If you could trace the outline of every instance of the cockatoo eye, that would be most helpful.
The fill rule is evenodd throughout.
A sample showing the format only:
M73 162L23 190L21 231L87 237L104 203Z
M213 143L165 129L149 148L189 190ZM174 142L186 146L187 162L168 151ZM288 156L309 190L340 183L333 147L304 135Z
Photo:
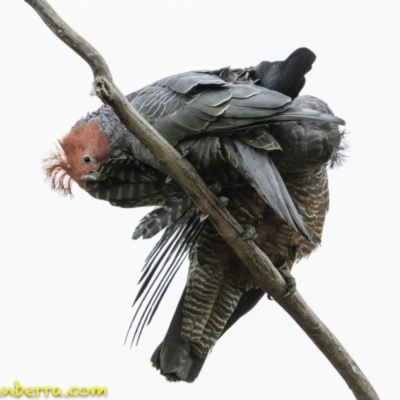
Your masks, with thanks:
M82 159L83 163L85 164L89 164L93 162L94 161L92 157L88 155L84 155Z

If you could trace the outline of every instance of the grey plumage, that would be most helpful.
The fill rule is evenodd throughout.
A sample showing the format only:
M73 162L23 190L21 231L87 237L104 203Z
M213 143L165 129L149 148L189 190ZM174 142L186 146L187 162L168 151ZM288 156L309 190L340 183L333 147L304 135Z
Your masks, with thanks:
M223 141L225 136L237 136L236 143L242 138L244 128L261 125L267 130L267 123L272 125L276 122L302 121L307 119L337 124L344 124L343 120L332 115L315 109L301 108L296 106L296 99L293 103L289 97L278 92L254 85L230 83L204 73L193 72L181 74L158 81L136 93L132 100L132 105L172 144L195 137L201 133L206 134L218 135ZM275 201L270 204L281 217L288 223L296 229L300 228L305 236L309 236L309 230L304 227L294 207L290 206L290 199L284 192L284 187L274 178L272 183L274 190L283 201ZM107 123L103 122L104 116L97 111L92 117L98 118L102 128L110 137L112 142L114 136L123 136L131 147L133 157L140 162L144 162L161 170L156 161L151 161L151 156L144 154L142 147L120 122L118 134L115 134L116 128L110 129L108 118ZM246 176L254 186L258 185L257 171L252 170L251 165L247 165ZM271 192L260 188L268 202L272 199L266 194ZM96 198L104 196L91 189ZM104 199L114 202L114 197ZM116 151L121 152L120 144ZM276 174L272 173L271 178Z
M326 165L338 158L342 136L337 127L345 122L334 115L325 102L310 96L297 97L305 82L305 77L316 57L310 50L303 48L297 50L284 61L262 63L255 67L188 72L162 79L128 96L128 100L157 131L191 161L208 185L241 224L253 226L258 237L255 241L277 267L288 266L309 254L319 244L328 203ZM76 129L94 121L109 141L108 159L95 170L84 175L85 190L94 197L120 207L159 206L144 217L133 234L134 239L151 237L165 229L163 236L147 259L141 280L142 285L135 301L136 310L131 328L135 322L132 342L138 341L145 325L151 321L169 285L184 259L189 254L190 264L187 283L166 336L151 358L154 365L169 380L193 381L198 375L210 350L224 333L259 301L263 294L256 286L249 272L183 190L168 178L167 174L144 146L127 130L107 105L77 122Z
M259 124L264 125L271 122L310 119L324 120L338 124L343 124L342 120L336 117L308 109L294 108L290 97L263 87L254 85L237 83L230 83L203 73L193 72L177 75L157 82L145 88L132 100L132 104L172 145L182 140L201 133L223 133L229 134L243 127Z

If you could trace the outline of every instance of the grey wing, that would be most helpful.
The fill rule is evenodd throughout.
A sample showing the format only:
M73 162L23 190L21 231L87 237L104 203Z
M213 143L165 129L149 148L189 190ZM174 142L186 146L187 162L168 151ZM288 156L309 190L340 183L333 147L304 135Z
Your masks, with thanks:
M235 145L238 150L237 159L237 167L239 171L256 191L277 214L295 229L300 231L309 241L318 243L320 238L305 224L290 196L279 172L265 150L255 148L244 144L239 140L234 140Z
M203 132L214 133L231 132L231 130L251 125L255 123L270 120L270 117L283 112L291 106L291 99L283 94L253 85L228 83L216 76L205 73L191 72L174 76L157 82L139 91L132 99L132 104L144 118L153 125L156 130L171 143L175 144L181 140Z
M299 230L310 240L314 239L313 233L306 227L292 202L278 171L266 155L260 153L252 147L273 150L279 148L279 144L267 133L258 135L256 131L247 139L243 132L245 128L264 127L269 123L313 119L339 124L344 122L338 118L315 109L306 109L294 107L290 97L263 87L249 84L228 83L216 76L199 72L190 72L163 79L140 91L132 100L133 105L170 143L175 144L182 140L204 133L221 135L235 133L242 137L235 142L240 154L237 169L275 211L279 215L290 225ZM161 219L166 222L168 213L165 209L165 216ZM245 142L247 146L240 145Z
M205 73L195 72L189 72L161 80L139 91L132 100L132 104L154 127L166 140L175 145L180 141L200 133L229 134L238 129L256 125L264 125L270 123L307 119L324 120L328 122L339 124L344 123L339 118L312 110L294 108L290 97L275 91L259 86L250 84L228 83L216 76Z
M188 72L163 79L142 89L130 102L142 116L157 129L160 134L173 144L182 139L204 131L210 122L216 119L227 107L226 103L230 98L229 90L225 88L226 82L215 76L203 73ZM212 101L207 104L202 103L205 92L212 92Z

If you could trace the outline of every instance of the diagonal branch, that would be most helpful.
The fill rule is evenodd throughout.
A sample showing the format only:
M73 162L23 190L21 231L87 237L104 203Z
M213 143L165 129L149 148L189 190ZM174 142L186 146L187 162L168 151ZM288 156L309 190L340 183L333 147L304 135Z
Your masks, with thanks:
M286 292L284 281L266 255L250 240L242 240L243 229L222 205L199 176L192 165L186 160L153 129L137 112L114 84L108 67L101 55L84 39L67 25L56 13L45 0L25 0L39 15L56 36L82 57L91 66L94 76L94 88L97 95L103 102L111 106L120 119L125 125L150 151L160 164L169 174L191 197L197 206L211 221L221 236L225 239L249 270L260 288L271 295L275 300L298 324L324 354L339 373L359 400L379 400L378 396L370 383L355 362L336 338L310 308L301 296L297 290L292 296L284 297Z

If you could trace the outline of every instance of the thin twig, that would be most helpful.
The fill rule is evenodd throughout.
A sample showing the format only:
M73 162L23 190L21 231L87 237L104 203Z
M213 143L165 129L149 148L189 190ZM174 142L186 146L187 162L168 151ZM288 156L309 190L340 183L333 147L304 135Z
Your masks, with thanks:
M124 124L150 151L159 163L178 184L189 194L197 206L211 221L219 233L233 249L251 273L258 286L273 297L278 304L285 309L325 355L342 377L359 400L379 400L379 397L361 370L341 344L309 307L297 290L292 296L285 297L285 284L281 276L266 255L250 240L241 240L243 229L224 207L220 205L217 199L198 175L192 165L188 162L170 145L140 116L114 84L108 67L101 55L84 39L67 25L55 12L45 0L24 0L32 6L50 29L64 42L84 59L92 68L94 76L94 88L97 95L105 103L111 106Z

